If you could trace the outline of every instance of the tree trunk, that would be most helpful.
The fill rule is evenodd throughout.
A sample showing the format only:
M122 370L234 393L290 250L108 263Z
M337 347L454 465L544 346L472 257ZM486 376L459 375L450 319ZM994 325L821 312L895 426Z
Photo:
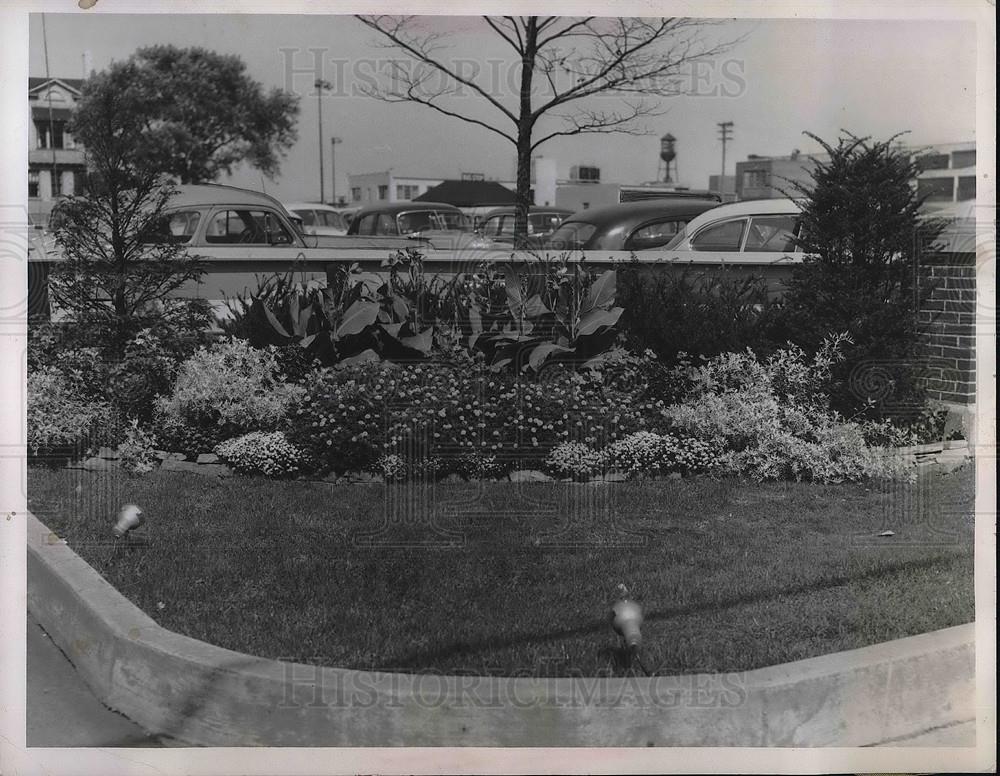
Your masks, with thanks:
M520 87L520 102L518 119L517 154L517 167L515 201L515 234L519 236L526 235L528 230L528 213L531 203L530 178L531 156L531 143L534 120L532 113L531 94L533 74L537 52L537 17L529 17L525 30L524 53L522 57L522 69Z

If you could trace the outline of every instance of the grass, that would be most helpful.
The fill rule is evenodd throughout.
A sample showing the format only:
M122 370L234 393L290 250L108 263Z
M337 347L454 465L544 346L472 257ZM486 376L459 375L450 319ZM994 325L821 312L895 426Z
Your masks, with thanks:
M620 675L626 672L607 618L616 583L625 582L644 607L644 663L658 673L740 671L833 652L973 621L973 470L968 466L950 475L926 474L916 484L823 486L791 483L760 484L699 478L603 486L491 483L427 487L359 487L235 478L222 480L166 471L134 479L123 474L30 468L29 508L120 591L165 627L217 645L266 657L366 669L505 675ZM111 532L116 510L127 501L145 509L144 541L116 552Z

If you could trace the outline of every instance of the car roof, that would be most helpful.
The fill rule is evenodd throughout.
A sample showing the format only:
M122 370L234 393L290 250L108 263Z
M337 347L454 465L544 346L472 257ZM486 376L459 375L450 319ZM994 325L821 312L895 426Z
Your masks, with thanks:
M635 223L662 215L669 216L697 215L710 208L715 208L720 205L716 200L690 197L680 197L676 198L665 197L614 204L578 211L562 223L583 222L600 226Z
M688 234L692 234L696 230L705 224L734 217L753 215L795 214L801 211L801 206L798 200L787 198L773 198L769 199L748 200L724 204L703 213L692 220L687 227Z
M283 205L287 210L298 209L303 209L320 210L339 213L343 211L343 208L337 208L324 203L298 202L284 202Z
M264 193L221 184L183 184L175 186L175 194L170 198L170 208L221 204L242 205L268 205L284 211L284 207L278 200Z
M570 215L576 211L564 208L545 206L537 206L531 205L528 210L529 214L540 213L550 213ZM512 206L494 207L482 215L483 219L499 215L512 214L516 212L516 208Z
M355 216L360 217L372 213L382 213L397 214L402 212L425 211L431 211L436 210L452 212L461 214L461 209L447 203L425 202L408 202L403 202L376 204L364 206L357 210Z

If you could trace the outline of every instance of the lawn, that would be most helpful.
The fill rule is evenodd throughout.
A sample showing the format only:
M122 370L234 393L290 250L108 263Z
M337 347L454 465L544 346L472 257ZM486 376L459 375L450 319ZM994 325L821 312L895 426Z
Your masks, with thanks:
M644 607L644 663L658 674L749 670L973 621L973 469L968 466L952 474L926 473L914 484L820 486L794 483L759 484L702 478L605 485L474 483L451 485L350 486L237 478L223 480L167 471L132 479L124 474L36 468L29 469L29 508L126 596L166 628L230 649L267 657L347 667L406 671L508 675L612 675L625 673L607 617L616 583L625 582ZM116 511L126 501L145 509L144 541L116 552L111 531Z

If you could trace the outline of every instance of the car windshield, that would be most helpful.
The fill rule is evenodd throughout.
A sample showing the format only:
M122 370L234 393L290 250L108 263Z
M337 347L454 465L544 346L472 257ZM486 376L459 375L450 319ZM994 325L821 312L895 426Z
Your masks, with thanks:
M331 211L318 210L316 213L317 219L317 225L346 230L347 226L341 214Z
M582 221L572 221L562 223L552 234L546 244L550 248L569 250L582 248L597 230L596 225Z
M397 223L400 234L412 234L432 230L457 230L461 231L465 229L465 221L463 216L460 212L440 211L416 211L398 214Z

